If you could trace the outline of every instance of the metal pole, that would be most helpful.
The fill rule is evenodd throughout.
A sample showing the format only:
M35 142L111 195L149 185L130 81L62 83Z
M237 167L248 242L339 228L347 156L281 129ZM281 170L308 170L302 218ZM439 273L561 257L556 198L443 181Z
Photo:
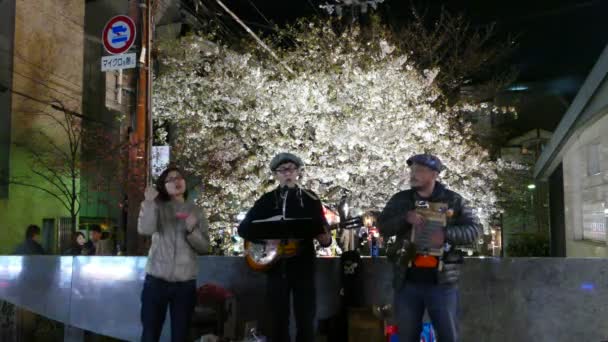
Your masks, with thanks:
M140 170L140 174L143 178L143 183L147 185L149 172L148 168L149 164L149 138L150 134L149 121L150 86L149 81L150 77L150 52L151 48L150 29L150 0L143 0L140 4L140 11L142 18L142 27L141 40L142 44L141 48L138 87L139 90L137 102L136 127L135 131L137 139L138 149L137 159L143 163L138 163L140 167L144 166L145 170Z
M147 0L147 46L148 46L146 59L147 83L147 103L146 114L147 118L146 123L147 123L146 140L147 144L146 149L146 170L147 168L146 177L146 184L152 184L152 157L153 135L152 108L152 69L153 67L151 57L153 41L153 32L154 24L152 13L151 0Z
M137 87L136 108L132 122L132 130L130 136L129 160L127 186L128 196L127 233L127 255L138 255L144 252L144 247L143 239L137 234L137 225L139 206L142 200L145 187L150 181L149 173L151 128L150 119L150 61L151 39L150 34L151 0L138 0L132 8L131 15L139 23L140 37L140 53L137 76Z

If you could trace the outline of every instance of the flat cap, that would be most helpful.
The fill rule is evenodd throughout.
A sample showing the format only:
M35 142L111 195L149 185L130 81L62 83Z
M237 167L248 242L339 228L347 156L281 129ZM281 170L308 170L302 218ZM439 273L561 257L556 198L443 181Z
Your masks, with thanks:
M275 171L280 165L291 162L295 164L298 168L302 167L304 164L302 160L297 156L291 153L289 153L284 152L278 154L272 159L270 163L270 167L271 171Z
M443 171L444 167L439 158L433 155L429 154L418 154L411 157L407 160L407 165L410 166L413 164L417 164L425 166L437 172Z

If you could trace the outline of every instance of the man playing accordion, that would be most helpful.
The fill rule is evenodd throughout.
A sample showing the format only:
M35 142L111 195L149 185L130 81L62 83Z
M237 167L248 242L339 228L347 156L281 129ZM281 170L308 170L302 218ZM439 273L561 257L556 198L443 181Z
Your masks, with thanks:
M462 256L453 250L452 246L475 243L482 229L478 219L459 194L449 190L437 180L443 166L438 157L427 154L419 154L408 159L411 189L399 192L390 199L379 218L378 226L380 231L385 237L396 236L395 248L386 253L395 262L394 288L395 292L394 301L395 314L399 330L399 340L406 342L419 342L425 308L441 342L449 342L458 341L458 288L459 266L462 262Z

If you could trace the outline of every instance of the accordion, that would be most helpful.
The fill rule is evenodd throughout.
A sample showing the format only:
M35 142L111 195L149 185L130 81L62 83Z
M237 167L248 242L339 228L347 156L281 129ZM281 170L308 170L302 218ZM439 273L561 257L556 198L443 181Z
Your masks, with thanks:
M412 228L410 241L413 243L416 249L416 255L412 262L414 267L423 268L430 268L441 267L441 258L444 252L445 232L445 228L447 225L447 215L448 207L447 203L420 201L416 201L416 212L424 217L425 221L424 225Z

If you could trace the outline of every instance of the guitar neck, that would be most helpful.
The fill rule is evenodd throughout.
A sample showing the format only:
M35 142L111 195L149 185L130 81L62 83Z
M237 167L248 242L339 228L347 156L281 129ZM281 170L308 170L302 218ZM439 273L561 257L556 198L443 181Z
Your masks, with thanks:
M362 216L358 216L347 219L343 222L341 222L330 225L329 230L329 231L337 229L347 229L345 230L358 229L362 227L363 227L363 223Z

